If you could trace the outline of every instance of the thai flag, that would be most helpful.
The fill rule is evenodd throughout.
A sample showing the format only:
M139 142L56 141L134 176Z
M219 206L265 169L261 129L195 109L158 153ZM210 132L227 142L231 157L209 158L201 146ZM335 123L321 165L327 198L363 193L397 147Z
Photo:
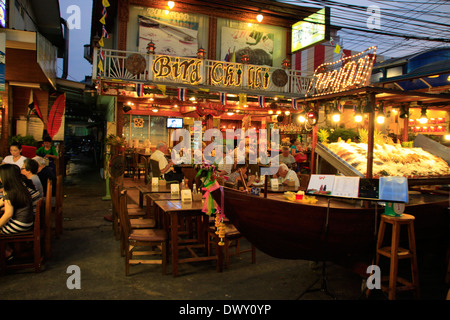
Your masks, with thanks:
M291 100L292 104L292 108L296 110L298 109L298 103L297 99L292 98Z
M220 101L222 105L227 105L227 93L223 92L220 92Z
M338 105L338 109L342 114L344 110L344 105L340 103Z
M265 107L265 97L263 96L258 96L258 102L260 107L263 108Z
M138 97L142 97L144 94L144 85L142 84L138 84L140 83L136 84L136 89L137 95Z
M102 47L100 47L99 56L102 61L105 60L105 55L103 50Z
M185 88L178 88L178 100L182 101L186 101L187 93L187 89Z
M108 33L104 25L102 27L102 37L106 39L110 38L109 37Z

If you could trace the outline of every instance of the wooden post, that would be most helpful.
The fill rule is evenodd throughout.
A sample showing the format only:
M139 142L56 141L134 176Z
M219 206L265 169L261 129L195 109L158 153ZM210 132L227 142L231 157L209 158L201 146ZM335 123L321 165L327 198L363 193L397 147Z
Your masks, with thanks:
M375 104L375 94L373 93L369 93L369 102L371 105L372 112L369 113L368 132L368 136L367 159L367 163L366 178L370 179L373 178L373 156L374 142L375 120L375 114L374 110Z
M318 124L314 125L312 132L312 141L311 158L310 162L311 172L312 174L316 173L317 170L315 162L315 149L317 145L318 137Z

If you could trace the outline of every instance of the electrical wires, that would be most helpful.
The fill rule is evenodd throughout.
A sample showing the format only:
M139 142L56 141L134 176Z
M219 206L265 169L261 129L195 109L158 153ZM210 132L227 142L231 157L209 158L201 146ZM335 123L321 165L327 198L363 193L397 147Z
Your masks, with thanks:
M328 6L331 10L331 27L338 30L338 35L343 41L340 46L345 49L361 51L373 45L378 47L378 54L393 57L403 56L425 50L445 46L450 46L450 1L444 0L419 0L415 1L387 0L358 1L354 0L326 0L322 1L316 0L308 0L300 1L280 1L303 6L323 7ZM368 22L374 11L368 9L371 5L379 9L380 29L370 28Z

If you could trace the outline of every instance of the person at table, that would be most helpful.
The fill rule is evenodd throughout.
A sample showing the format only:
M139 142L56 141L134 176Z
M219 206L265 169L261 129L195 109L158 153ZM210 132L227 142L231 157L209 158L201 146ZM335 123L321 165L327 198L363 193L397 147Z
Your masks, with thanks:
M56 174L56 167L55 162L58 157L58 154L56 149L52 144L52 140L50 136L46 136L43 140L43 146L38 149L37 148L36 155L42 157L46 159L49 159L49 166Z
M253 182L255 178L253 175L249 177L247 175L248 163L243 163L245 164L237 164L235 169L234 170L228 177L228 178L227 182L233 184L236 188L241 180L242 182L241 174L242 172L242 177L247 181L248 178L247 186L251 185Z
M0 234L12 234L30 231L33 227L34 218L32 202L31 196L22 180L19 167L13 164L4 164L0 166L0 181L3 185L3 191L4 197L0 201L0 206L4 206L4 212L0 219ZM5 252L5 256L9 261L13 256L13 251L7 244Z
M286 164L284 163L280 163L277 174L274 175L274 178L278 178L279 182L285 185L287 185L289 181L294 181L294 184L297 189L300 185L300 183L296 172L288 168Z
M12 164L17 165L19 169L23 166L24 160L27 158L21 155L22 149L22 145L18 142L12 142L10 146L10 155L7 156L3 159L2 164Z
M44 189L42 184L37 174L39 166L39 165L35 160L27 158L24 162L22 169L21 167L21 172L27 179L31 180L35 187L39 192L39 198L42 198L44 195Z
M290 148L287 146L282 146L281 152L282 153L278 155L279 163L285 163L288 167L289 168L294 170L295 171L297 165L295 159L291 153L290 152Z
M161 176L167 181L175 181L181 182L185 176L181 173L177 173L174 168L172 159L168 160L166 159L165 155L167 152L167 143L161 142L157 144L155 152L152 153L150 159L158 162L159 170L160 168Z
M56 176L51 168L47 166L47 162L44 158L37 156L33 158L38 164L38 168L37 175L39 178L43 187L44 191L44 196L46 196L47 188L47 182L49 178L52 182L52 196L56 196Z

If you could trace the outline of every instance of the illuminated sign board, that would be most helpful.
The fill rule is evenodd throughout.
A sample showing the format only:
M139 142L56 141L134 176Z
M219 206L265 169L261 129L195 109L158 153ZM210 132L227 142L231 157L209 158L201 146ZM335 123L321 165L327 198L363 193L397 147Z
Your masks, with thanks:
M330 33L329 29L330 23L330 9L326 7L309 16L303 20L296 23L292 26L292 34L291 51L294 52L305 49L309 47L330 39Z
M376 47L374 46L352 56L346 57L335 62L327 63L322 64L316 69L309 87L306 96L316 96L339 92L346 90L358 88L368 85L372 72L373 65L376 57Z
M209 77L212 86L231 87L239 87L244 85L252 89L264 89L268 88L270 77L269 67L249 65L244 66L244 64L216 61L210 65L209 72ZM174 57L162 55L156 57L152 65L152 70L156 81L169 81L186 83L192 85L202 84L205 80L203 76L204 72L204 59Z
M6 8L6 0L0 0L0 27L5 28L6 28L7 11Z

